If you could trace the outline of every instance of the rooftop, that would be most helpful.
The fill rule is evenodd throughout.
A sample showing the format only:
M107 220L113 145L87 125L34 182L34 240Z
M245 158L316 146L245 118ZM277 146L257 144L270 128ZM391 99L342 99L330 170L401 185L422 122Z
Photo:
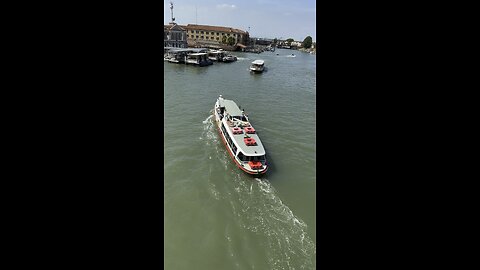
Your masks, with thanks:
M220 105L221 107L225 107L226 112L232 116L242 116L242 112L234 101L230 100L222 99L220 99Z
M189 24L185 27L189 30L200 30L209 31L224 32L228 32L242 34L246 34L248 33L242 30L229 27L215 26L205 25Z

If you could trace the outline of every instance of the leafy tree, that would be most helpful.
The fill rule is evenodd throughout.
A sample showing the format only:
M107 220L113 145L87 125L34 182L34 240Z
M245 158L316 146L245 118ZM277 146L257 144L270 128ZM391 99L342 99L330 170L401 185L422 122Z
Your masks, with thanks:
M307 36L304 40L303 43L303 47L306 49L310 48L312 45L312 38L311 36Z
M228 37L224 36L222 38L222 43L225 44L227 43L227 38Z
M273 41L274 44L276 44L278 40L277 39L276 37Z
M291 43L292 41L293 43L294 39L290 38L285 41L288 43L289 46Z
M228 37L227 41L228 45L232 46L233 45L235 44L235 39L234 38L230 36L231 37Z

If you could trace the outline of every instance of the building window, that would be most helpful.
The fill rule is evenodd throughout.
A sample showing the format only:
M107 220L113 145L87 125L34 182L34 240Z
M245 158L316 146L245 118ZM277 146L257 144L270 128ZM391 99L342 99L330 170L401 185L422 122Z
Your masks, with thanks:
M214 32L211 32L211 35L214 35Z
M216 40L219 40L219 37L217 37Z
M219 36L219 33L217 31L216 35Z
M230 36L230 33L228 33L227 36Z
M201 36L201 39L204 39L204 36Z
M194 30L191 30L191 33L194 33Z
M202 34L204 34L204 31L199 32Z
M196 32L197 33L199 33L198 29Z

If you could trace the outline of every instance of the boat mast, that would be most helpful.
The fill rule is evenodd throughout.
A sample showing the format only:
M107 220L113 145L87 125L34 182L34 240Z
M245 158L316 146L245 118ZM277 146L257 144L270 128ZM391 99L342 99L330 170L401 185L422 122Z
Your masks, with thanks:
M175 18L173 16L173 2L170 2L171 15L172 21L171 23L174 24Z

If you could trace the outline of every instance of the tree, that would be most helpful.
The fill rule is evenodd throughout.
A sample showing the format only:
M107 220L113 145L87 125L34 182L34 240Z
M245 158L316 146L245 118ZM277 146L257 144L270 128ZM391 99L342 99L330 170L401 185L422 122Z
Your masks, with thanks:
M273 41L274 44L277 44L277 40L278 41L276 37Z
M224 36L222 38L222 43L225 44L227 43L227 38L228 37Z
M228 37L227 41L228 45L232 46L233 45L235 44L235 39L234 38L230 36L231 37Z
M285 41L288 43L289 46L291 43L292 41L293 43L294 39L290 38Z
M307 49L311 47L312 45L312 37L310 36L308 36L304 39L303 44L303 48Z

